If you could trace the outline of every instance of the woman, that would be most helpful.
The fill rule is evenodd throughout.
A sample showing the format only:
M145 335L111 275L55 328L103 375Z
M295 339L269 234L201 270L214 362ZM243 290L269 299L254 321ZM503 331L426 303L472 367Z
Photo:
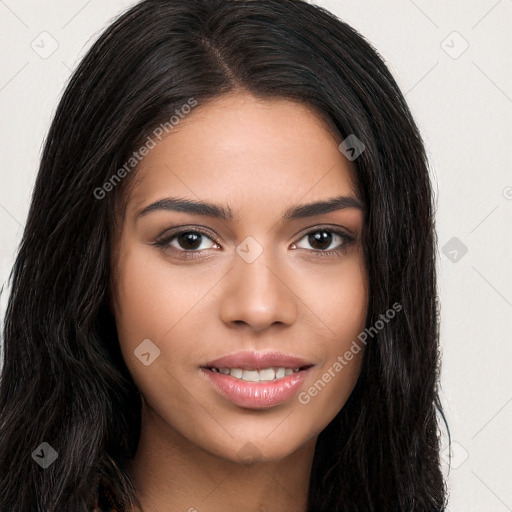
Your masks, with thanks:
M84 58L63 95L47 139L23 238L13 272L3 338L4 354L0 393L0 510L236 511L444 511L445 489L439 463L438 422L438 339L432 194L423 142L400 90L377 52L356 31L325 10L298 0L146 0L134 6L109 27Z

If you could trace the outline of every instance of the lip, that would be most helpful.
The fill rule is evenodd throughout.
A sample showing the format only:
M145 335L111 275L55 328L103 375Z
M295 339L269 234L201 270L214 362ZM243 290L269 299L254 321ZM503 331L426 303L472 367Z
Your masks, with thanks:
M258 352L244 351L227 355L209 362L202 366L202 368L239 368L248 370L252 369L259 370L271 367L281 367L294 369L309 366L314 366L314 363L308 361L297 356L293 356L278 352Z
M214 372L207 368L202 368L203 372L216 391L237 406L252 409L259 409L266 408L278 405L292 398L300 389L310 372L311 367L274 381L247 382L229 375Z
M222 396L237 406L252 409L259 409L273 407L289 400L298 392L308 377L315 364L298 357L276 352L257 353L253 352L237 352L212 361L201 367L202 371L215 390ZM258 370L271 367L300 368L300 370L288 376L272 381L247 382L237 378L213 371L209 368L227 368L253 369Z

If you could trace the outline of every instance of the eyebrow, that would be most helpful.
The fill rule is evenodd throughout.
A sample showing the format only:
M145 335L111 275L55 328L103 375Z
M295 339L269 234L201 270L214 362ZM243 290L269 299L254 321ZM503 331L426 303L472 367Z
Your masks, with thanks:
M137 220L142 217L153 212L160 211L174 211L197 215L207 216L229 221L233 221L233 214L230 207L203 201L195 201L188 199L170 197L159 200L148 205L138 212L136 216ZM285 210L282 219L284 221L288 221L325 214L334 211L350 208L355 208L364 211L366 207L361 201L354 197L348 196L339 196L329 199L291 207Z

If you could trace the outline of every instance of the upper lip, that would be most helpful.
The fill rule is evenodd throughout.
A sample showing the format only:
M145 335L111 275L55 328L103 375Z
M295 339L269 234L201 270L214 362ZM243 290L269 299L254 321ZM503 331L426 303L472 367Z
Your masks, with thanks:
M294 369L313 366L314 364L302 358L278 352L258 352L244 351L227 355L209 362L202 367L208 368L231 368L252 369L259 370L272 367L281 367Z

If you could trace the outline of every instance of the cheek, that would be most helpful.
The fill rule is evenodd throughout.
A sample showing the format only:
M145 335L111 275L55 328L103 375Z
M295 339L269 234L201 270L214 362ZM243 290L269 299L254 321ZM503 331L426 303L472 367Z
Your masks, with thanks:
M353 257L346 261L336 269L328 268L318 271L308 279L300 294L306 304L315 315L320 326L326 333L322 337L326 343L329 350L342 350L347 341L349 345L352 338L357 336L364 329L368 303L367 276L361 257Z
M325 425L338 413L349 397L358 379L365 347L358 338L359 334L364 331L368 302L367 277L361 260L353 260L347 264L339 275L339 279L322 279L322 286L315 288L315 293L308 296L308 303L313 304L312 309L318 317L325 333L322 337L324 352L324 361L305 391L298 397L300 402L309 412L311 417L315 417Z
M144 394L152 389L167 389L174 382L172 377L183 368L191 354L190 334L187 313L191 312L201 296L198 292L205 285L189 280L194 274L174 269L172 276L169 271L170 265L159 258L149 258L147 251L126 250L119 262L120 269L116 290L118 298L115 315L121 349L126 364L139 388Z
M123 330L125 340L136 343L148 338L156 341L165 339L176 327L182 318L196 306L207 287L201 275L184 269L174 268L162 258L153 257L145 250L130 252L124 255L120 264L121 269L117 286L118 305L116 311L116 319L119 328Z

